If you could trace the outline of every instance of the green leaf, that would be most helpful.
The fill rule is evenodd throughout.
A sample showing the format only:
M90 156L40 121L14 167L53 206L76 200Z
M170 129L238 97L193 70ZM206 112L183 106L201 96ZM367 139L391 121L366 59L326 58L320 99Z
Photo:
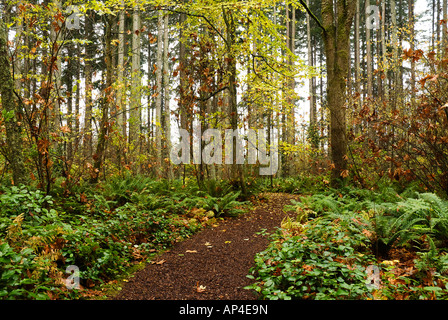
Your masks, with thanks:
M348 295L349 293L349 292L341 288L340 288L336 291L336 295Z

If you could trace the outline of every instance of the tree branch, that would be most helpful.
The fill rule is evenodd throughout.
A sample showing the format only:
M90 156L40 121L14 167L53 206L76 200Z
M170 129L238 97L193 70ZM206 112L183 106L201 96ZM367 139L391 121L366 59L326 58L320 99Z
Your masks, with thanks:
M307 12L318 25L323 31L325 34L326 32L326 30L322 24L319 20L309 8L303 0L299 0L301 4L305 9Z
M214 92L207 97L205 98L200 99L202 98L199 98L196 100L200 101L206 101L210 99L219 93L229 88L230 87L226 86Z

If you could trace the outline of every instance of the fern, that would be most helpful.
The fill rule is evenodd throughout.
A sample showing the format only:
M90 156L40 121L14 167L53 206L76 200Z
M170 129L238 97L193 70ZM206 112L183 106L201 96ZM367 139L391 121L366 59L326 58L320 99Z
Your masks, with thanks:
M419 194L419 198L423 200L430 205L429 215L430 219L429 226L436 234L437 238L445 240L448 239L448 201L444 201L435 194L431 193L423 193Z
M332 194L327 195L321 194L317 194L302 198L303 204L318 214L322 214L329 211L334 212L340 213L340 205L337 200L334 199L335 196Z
M205 180L203 184L204 188L203 192L204 191L209 195L213 197L222 197L230 192L232 186L227 183L228 182L215 180L211 179L213 180Z
M243 210L234 208L237 206L243 204L236 199L240 196L240 191L236 192L231 192L225 195L224 197L220 198L209 196L202 200L204 205L203 208L207 210L211 210L214 211L217 217L224 215L229 216L235 216L243 212Z

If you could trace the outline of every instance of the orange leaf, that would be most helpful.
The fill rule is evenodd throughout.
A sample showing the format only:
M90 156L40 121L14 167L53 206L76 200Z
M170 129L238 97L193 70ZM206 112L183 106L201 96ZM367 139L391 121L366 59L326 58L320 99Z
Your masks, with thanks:
M63 126L60 128L63 133L69 133L71 131L69 127L67 126Z
M206 286L199 285L198 281L197 284L196 290L198 293L202 293L206 291Z

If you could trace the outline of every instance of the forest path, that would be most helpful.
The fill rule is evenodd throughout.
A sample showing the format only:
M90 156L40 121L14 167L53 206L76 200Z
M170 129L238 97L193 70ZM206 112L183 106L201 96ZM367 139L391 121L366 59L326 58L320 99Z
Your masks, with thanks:
M264 250L269 244L268 234L274 232L285 216L283 209L284 205L291 204L290 199L299 199L297 195L269 193L265 195L267 200L259 203L253 210L238 217L226 219L219 223L217 227L209 227L185 240L177 244L170 250L158 256L154 264L150 264L135 274L123 287L119 294L112 298L118 300L212 300L246 300L257 299L256 295L249 290L243 289L253 281L246 277L250 268L254 265L254 258L255 254Z

